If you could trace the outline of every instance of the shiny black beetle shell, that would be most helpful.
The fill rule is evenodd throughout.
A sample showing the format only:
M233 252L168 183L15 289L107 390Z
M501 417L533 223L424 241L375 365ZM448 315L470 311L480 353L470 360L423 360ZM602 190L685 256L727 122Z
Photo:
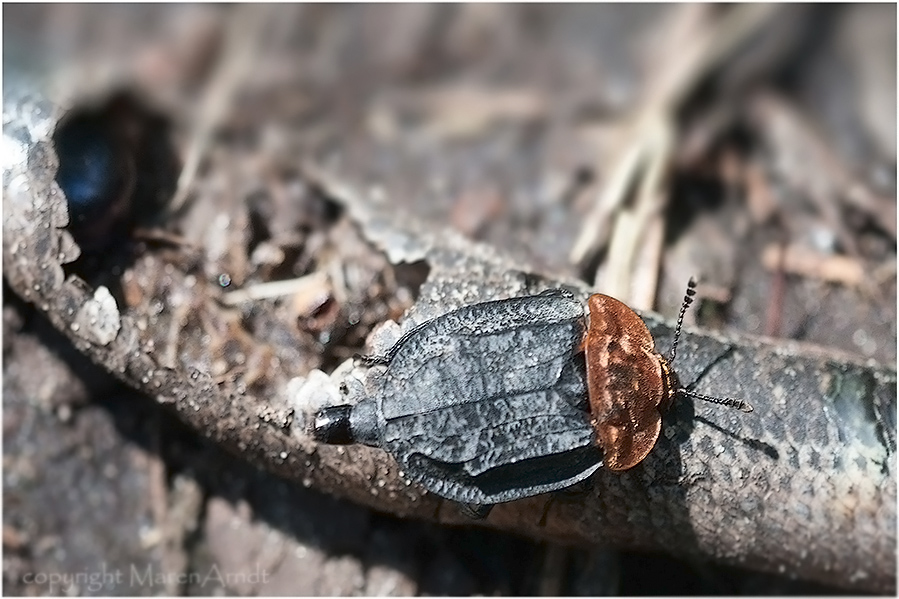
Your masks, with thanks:
M381 448L392 454L408 477L438 495L456 502L485 505L515 500L568 487L589 477L603 463L590 422L583 360L578 354L584 331L584 306L570 294L558 289L541 294L466 306L425 323L404 335L385 356L371 360L386 365L375 393L354 405L325 408L317 414L313 434L318 440L330 443L362 443Z
M59 162L56 180L65 195L70 216L69 230L83 250L94 251L102 250L114 239L130 226L136 172L134 161L116 121L98 112L78 115L63 120L54 134L54 142Z

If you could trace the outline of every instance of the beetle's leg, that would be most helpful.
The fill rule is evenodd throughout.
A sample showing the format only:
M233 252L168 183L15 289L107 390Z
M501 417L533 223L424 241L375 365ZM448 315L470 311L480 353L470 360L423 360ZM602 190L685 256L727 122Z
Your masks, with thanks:
M554 494L546 501L540 520L538 521L538 525L541 529L546 526L549 511L552 505L556 499L556 495Z
M566 499L573 500L578 499L589 493L594 487L593 477L592 476L578 482L567 488L561 489L557 492L561 499Z
M379 365L385 365L389 364L390 358L389 356L365 355L356 353L353 357L363 365L369 367Z
M367 355L355 354L353 358L360 361L364 366L388 365L393 359L397 353L407 341L416 335L420 330L429 325L431 321L427 321L414 327L402 335L398 341L391 347L385 355Z
M551 296L571 298L574 297L574 293L570 290L563 287L557 288L550 288L544 290L537 295L542 296Z
M572 502L577 502L591 491L593 487L593 477L588 478L578 482L571 486L554 492L545 504L543 512L538 524L541 527L545 527L547 520L549 511L553 503L557 501L561 503Z
M480 520L486 518L494 507L493 504L460 503L459 506L460 512L472 519Z

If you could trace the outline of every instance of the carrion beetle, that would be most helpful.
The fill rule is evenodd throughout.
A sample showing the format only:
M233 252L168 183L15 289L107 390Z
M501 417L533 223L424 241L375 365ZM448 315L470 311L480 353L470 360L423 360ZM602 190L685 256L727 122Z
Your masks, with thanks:
M327 407L317 412L312 431L317 441L334 444L362 443L391 452L407 476L435 494L466 505L470 514L486 514L481 507L563 489L588 478L605 462L609 470L622 471L639 464L653 448L661 430L661 415L678 394L752 411L751 406L737 399L709 397L681 387L672 367L685 311L693 300L695 281L691 279L679 316L668 358L655 352L653 339L643 320L622 302L598 293L589 297L589 325L582 304L569 292L556 288L536 295L469 305L428 321L404 334L385 356L364 358L372 365L385 365L375 393L355 404Z

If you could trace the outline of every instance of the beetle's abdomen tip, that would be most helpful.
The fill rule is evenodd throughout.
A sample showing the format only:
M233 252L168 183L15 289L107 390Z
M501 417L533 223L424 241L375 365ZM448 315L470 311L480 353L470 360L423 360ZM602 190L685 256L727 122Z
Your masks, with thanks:
M312 436L316 441L329 444L345 445L355 443L350 424L351 405L340 405L324 408L316 413L312 431Z

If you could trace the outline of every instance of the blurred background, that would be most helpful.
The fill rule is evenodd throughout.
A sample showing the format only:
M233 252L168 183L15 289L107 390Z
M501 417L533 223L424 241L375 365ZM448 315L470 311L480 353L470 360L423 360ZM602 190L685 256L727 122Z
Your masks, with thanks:
M300 372L330 368L361 350L370 327L408 308L422 273L372 278L385 264L334 207L313 196L303 178L304 162L338 168L344 182L380 198L394 212L486 242L553 276L582 279L638 308L676 316L688 277L700 274L699 309L688 317L702 326L814 343L887 364L896 362L896 5L319 5L4 5L4 134L11 106L28 93L46 96L67 112L53 136L61 166L57 179L69 198L73 233L85 252L79 271L95 284L130 267L128 260L109 265L135 235L153 242L199 246L197 264L210 280L225 272L237 284L305 276L336 256L359 271L341 293L330 287L292 309L292 366ZM676 560L671 556L557 546L484 530L440 527L383 515L277 479L214 447L150 399L126 388L78 353L31 307L3 288L4 592L15 595L279 594L376 595L824 594L851 591L799 579ZM123 286L132 308L153 310L153 294ZM86 146L100 168L87 174L76 165Z

